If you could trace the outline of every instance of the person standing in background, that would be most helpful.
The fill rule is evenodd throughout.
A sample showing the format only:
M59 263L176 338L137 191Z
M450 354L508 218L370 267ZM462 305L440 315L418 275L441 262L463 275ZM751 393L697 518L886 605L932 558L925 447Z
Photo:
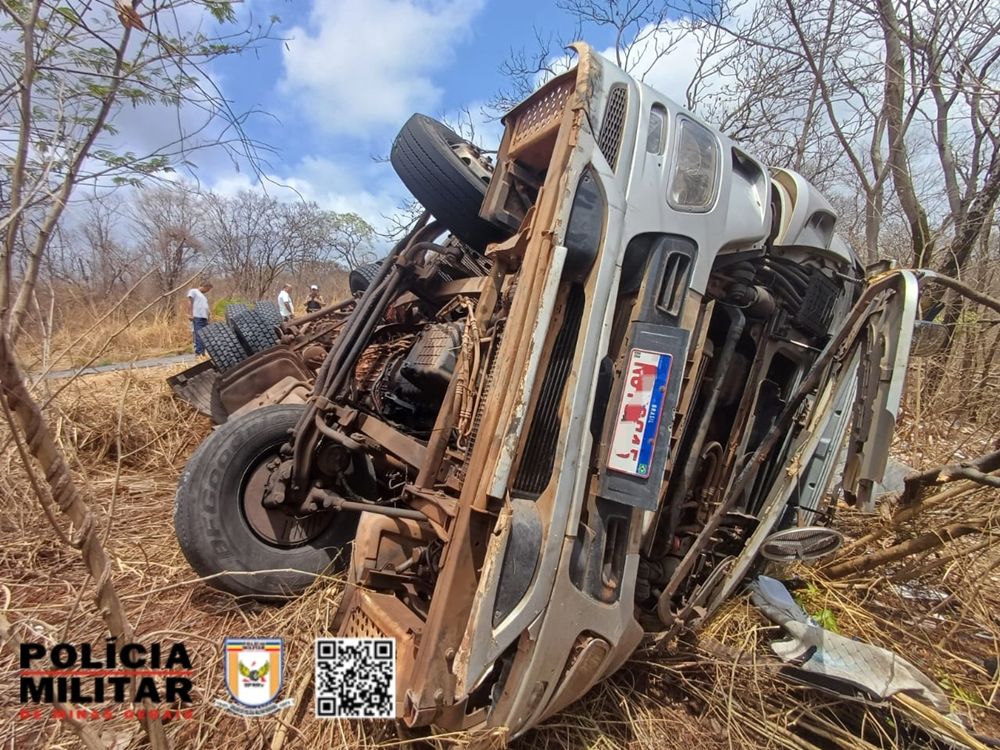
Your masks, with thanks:
M291 284L285 283L278 295L278 307L283 320L287 321L294 316L294 310L291 295L290 296Z
M212 283L205 281L199 287L190 289L187 294L188 304L188 317L191 322L194 345L194 351L197 356L201 356L205 351L199 336L199 331L208 324L210 315L210 306L206 295L213 287Z
M305 310L306 314L315 312L321 309L325 305L319 292L319 288L316 284L310 286L310 293L305 305Z

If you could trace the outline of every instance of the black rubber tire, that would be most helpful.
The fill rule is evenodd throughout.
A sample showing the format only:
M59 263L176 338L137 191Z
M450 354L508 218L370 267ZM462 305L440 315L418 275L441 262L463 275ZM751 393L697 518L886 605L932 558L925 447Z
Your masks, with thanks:
M248 305L243 303L229 303L224 310L225 320L227 323L231 323L234 317L243 313L244 313L250 309Z
M282 322L282 318L276 303L262 300L255 303L253 310L269 324L272 328L276 328L280 326Z
M483 250L488 243L498 241L507 235L503 230L480 217L479 212L488 185L469 169L448 145L466 141L445 125L425 115L414 113L404 125L394 141L390 155L390 161L395 171L412 195L445 227L461 240L475 249Z
M247 473L269 455L275 455L302 414L303 405L278 405L259 408L228 421L209 435L191 456L181 476L176 493L173 519L178 542L191 567L202 577L216 576L206 581L209 585L232 594L260 599L281 599L301 593L315 580L315 573L345 568L350 559L350 545L356 532L358 513L342 512L333 515L331 524L310 542L300 546L283 548L266 542L253 531L242 509L240 491ZM250 573L254 571L273 571L249 575L216 575L225 572Z
M217 369L224 372L234 367L249 356L249 352L245 348L236 334L226 323L217 322L200 329L199 336L206 351Z
M384 259L361 265L351 270L349 274L349 288L352 295L358 295L367 289L376 276L384 261Z
M235 316L229 323L245 348L252 354L271 348L277 343L278 337L274 327L270 324L255 310L250 310Z

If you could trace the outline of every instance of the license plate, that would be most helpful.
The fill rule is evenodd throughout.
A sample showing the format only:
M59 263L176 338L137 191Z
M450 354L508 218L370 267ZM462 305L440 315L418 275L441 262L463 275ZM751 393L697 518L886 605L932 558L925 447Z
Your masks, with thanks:
M610 470L648 479L672 362L671 354L632 348L625 374L622 396L613 431L607 465Z

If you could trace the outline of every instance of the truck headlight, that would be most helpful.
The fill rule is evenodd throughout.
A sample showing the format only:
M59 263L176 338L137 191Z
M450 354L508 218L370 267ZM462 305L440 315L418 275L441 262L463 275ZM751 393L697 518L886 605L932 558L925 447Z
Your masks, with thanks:
M678 210L698 212L710 210L715 200L718 189L720 150L717 139L707 128L687 118L679 118L679 128L668 197L669 204Z

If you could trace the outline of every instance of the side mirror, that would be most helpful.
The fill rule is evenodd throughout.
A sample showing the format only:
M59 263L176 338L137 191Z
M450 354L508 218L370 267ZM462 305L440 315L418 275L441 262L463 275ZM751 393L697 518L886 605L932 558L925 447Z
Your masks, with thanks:
M938 354L946 350L950 337L949 326L931 321L918 320L914 322L914 328L910 351L910 355L920 357Z

